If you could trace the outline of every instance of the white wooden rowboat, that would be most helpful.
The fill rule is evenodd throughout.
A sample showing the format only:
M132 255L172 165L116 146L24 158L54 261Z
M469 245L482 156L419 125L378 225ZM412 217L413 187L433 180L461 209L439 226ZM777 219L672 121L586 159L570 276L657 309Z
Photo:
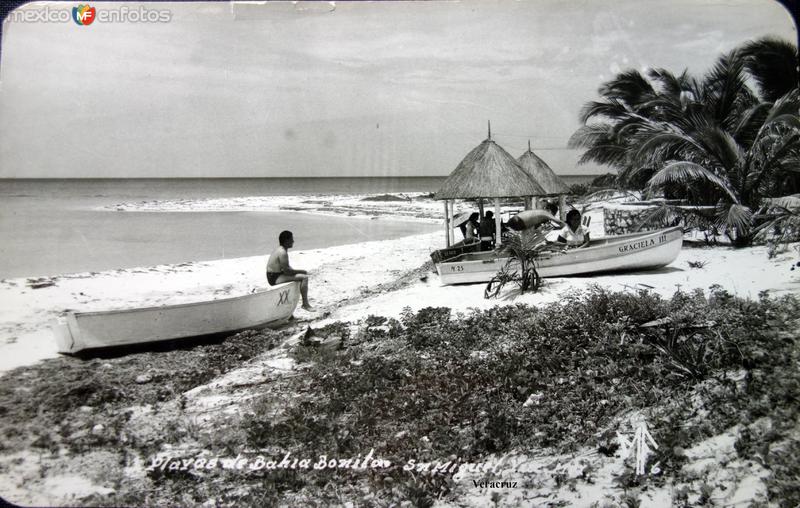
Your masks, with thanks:
M149 343L167 340L210 335L281 324L290 318L300 298L298 283L290 282L277 285L255 293L241 296L193 303L93 312L70 312L64 318L59 318L53 328L60 353L75 353L89 349Z
M588 247L577 249L570 249L565 252L544 252L537 262L536 268L540 276L545 278L601 272L652 269L665 266L675 260L682 246L683 232L681 226L667 229L607 237L591 241ZM442 284L448 285L452 284L488 282L510 259L501 252L499 256L494 252L480 252L463 254L446 260L436 265Z

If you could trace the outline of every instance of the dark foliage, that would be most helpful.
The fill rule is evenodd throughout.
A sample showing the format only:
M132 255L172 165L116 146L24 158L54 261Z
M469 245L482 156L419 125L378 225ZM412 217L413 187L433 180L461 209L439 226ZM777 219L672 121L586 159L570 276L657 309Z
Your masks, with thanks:
M718 288L708 299L700 293L678 293L668 301L648 293L611 293L596 289L584 295L568 296L564 302L537 310L526 306L500 307L453 319L448 308L427 308L417 313L407 312L390 333L382 332L382 347L376 348L369 326L353 339L352 346L311 369L301 391L312 394L288 409L278 422L261 417L258 403L253 418L244 423L252 446L281 448L307 454L324 451L333 455L350 455L374 448L377 454L398 464L411 455L420 459L453 456L466 460L510 450L549 447L572 451L588 443L623 410L658 405L669 395L677 397L723 370L760 368L786 362L783 352L791 343L776 343L767 323L798 310L796 300L750 302L734 298ZM639 324L670 316L664 327L639 328ZM669 419L657 424L655 432L671 433ZM663 456L666 466L680 464L679 458ZM533 397L535 404L522 404Z

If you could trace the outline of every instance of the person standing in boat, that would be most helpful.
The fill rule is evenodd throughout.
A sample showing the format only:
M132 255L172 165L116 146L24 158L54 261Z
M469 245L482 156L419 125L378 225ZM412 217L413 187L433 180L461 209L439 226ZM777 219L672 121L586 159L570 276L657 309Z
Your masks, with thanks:
M464 243L469 244L473 243L478 238L478 234L479 222L478 224L479 215L477 212L473 212L465 223L460 226L462 233L464 236Z
M294 245L293 232L285 230L279 234L279 246L271 254L267 263L266 272L267 279L270 285L275 285L287 282L296 281L300 283L300 291L302 299L302 308L307 311L314 312L315 310L310 304L308 298L308 286L309 276L306 270L293 269L289 263L288 250Z
M486 211L483 218L480 222L478 229L481 243L481 250L484 251L493 249L495 244L495 222L493 216L493 212L489 211Z
M495 249L496 241L496 225L493 212L487 211L484 216L479 225L478 230L481 243L481 251ZM501 221L501 234L504 234L508 229L507 224Z
M577 210L573 209L568 212L566 216L566 226L560 231L556 242L565 244L569 247L574 247L578 248L587 246L590 241L589 232L581 223L581 213Z

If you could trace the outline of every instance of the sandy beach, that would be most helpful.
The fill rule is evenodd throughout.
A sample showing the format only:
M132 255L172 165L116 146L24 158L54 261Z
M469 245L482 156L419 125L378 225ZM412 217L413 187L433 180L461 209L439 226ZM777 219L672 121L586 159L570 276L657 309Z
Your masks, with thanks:
M307 269L312 273L311 299L318 312L295 311L295 320L281 329L282 347L253 357L179 395L186 408L177 412L173 400L158 410L162 416L155 417L149 404L132 411L131 428L149 429L142 418L154 418L160 422L187 422L205 429L229 425L232 418L248 408L262 383L299 375L292 353L309 329L319 330L342 322L358 329L372 316L400 319L405 313L429 307L449 307L455 315L467 315L475 311L520 304L541 307L561 301L565 296L603 287L611 292L652 293L668 298L677 292L724 290L735 296L755 300L762 296L800 295L800 270L791 270L798 261L797 244L770 258L765 246L742 249L686 245L671 265L653 271L546 279L539 291L522 294L510 287L494 299L484 299L484 284L442 286L429 257L432 250L445 246L442 232L290 253L293 266ZM83 360L59 357L49 325L68 310L86 311L192 302L245 294L264 286L265 256L63 275L54 277L7 279L0 282L0 371L24 375L28 368L50 369L48 362L65 362L61 368L82 368ZM8 500L22 504L58 504L112 495L123 485L142 478L148 457L140 456L113 474L117 480L104 480L97 467L108 468L108 457L101 452L45 460L55 472L39 475L43 462L24 450L0 457L0 491ZM503 458L502 477L525 478L526 489L515 490L505 498L505 505L524 504L544 495L578 506L590 506L589 500L616 498L615 476L624 466L620 458L592 459L597 472L595 481L567 491L556 485L530 489L540 481L549 486L550 478L534 472L521 476L519 471L549 470L553 463L563 476L578 475L593 452L586 448L573 455L514 453ZM312 209L304 212L350 215L353 221L389 216L428 222L437 221L438 204L427 199L421 203L406 199L365 201L362 196L324 199L324 210ZM725 499L732 501L764 498L764 471L742 464L717 481L732 488ZM687 452L699 465L713 456L717 461L730 456L736 429L718 436ZM227 201L137 204L158 211L160 206L187 211L259 206L256 199ZM491 501L489 491L470 485L484 476L468 474L461 478L459 499L468 506L482 506ZM102 365L127 371L152 373L159 360L138 360L137 355L112 360ZM603 203L588 206L592 236L603 237ZM670 493L661 489L644 496L650 506L669 506ZM199 453L196 443L173 444L161 452ZM75 468L89 460L100 461L80 475Z
M40 277L6 279L0 280L0 299L4 304L0 312L0 372L56 355L50 330L51 322L68 311L93 311L192 302L245 294L267 285L264 275L268 251L262 256L131 268ZM313 298L324 314L341 305L343 301L360 297L364 291L393 281L407 271L421 267L437 242L437 235L423 235L416 238L404 238L309 250L298 250L292 253L292 265L314 271ZM146 202L109 207L106 213L124 213L128 211L239 211L248 210L308 213L349 217L355 228L362 220L407 220L425 224L440 223L439 203L419 193L393 195L387 200L379 201L382 196L346 195L306 196L284 196L270 199L256 198ZM302 242L302 232L297 232L298 237ZM44 287L31 287L44 282Z
M529 305L541 307L600 286L614 292L653 293L668 298L679 291L689 293L697 289L707 294L716 287L743 298L757 299L762 295L800 294L800 270L791 270L799 259L796 245L770 258L765 246L744 249L685 245L675 262L661 269L631 273L546 279L539 291L522 294L512 288L503 291L497 299L484 299L484 284L442 286L430 260L431 250L445 246L442 232L321 249L291 251L291 263L312 273L311 297L317 313L295 310L295 320L284 327L282 347L259 355L181 394L185 409L177 412L173 402L166 402L156 422L188 422L205 429L229 425L231 417L247 410L260 384L299 373L291 353L309 328L318 330L344 322L357 329L371 316L399 319L405 313L428 307L449 307L456 316L499 306ZM68 310L86 311L191 302L245 294L264 286L265 256L74 274L45 278L0 280L0 371L25 375L25 369L39 365L47 372L47 361L67 362L61 367L82 368L83 359L59 358L49 324ZM104 480L99 471L109 459L102 452L45 460L54 473L39 474L43 462L24 450L0 457L0 490L8 500L22 504L58 504L114 494L121 486L141 478L148 457L140 456L113 474L117 480ZM571 492L555 487L514 490L505 500L506 505L532 502L531 495L568 501L575 506L590 506L587 500L616 499L615 475L625 467L619 457L591 462L598 472L595 480ZM413 220L436 222L437 203L406 201L363 201L363 197L326 201L324 213L359 214L354 221L391 214ZM577 475L593 452L587 448L573 455L513 453L501 470L503 477L518 477L521 470L534 471L552 463L565 475ZM728 501L756 499L764 495L764 472L742 464L717 481L732 488L727 494ZM731 430L690 451L700 464L709 457L728 458L736 431ZM467 475L462 478L459 499L470 506L482 506L491 501L488 492L465 481L483 476ZM145 372L153 372L151 360L137 360L136 355L102 364L136 374L146 364ZM603 236L602 204L593 204L585 214L592 217L591 235ZM255 207L250 199L229 202L179 204L191 211L203 207L235 208L243 202ZM153 418L149 404L133 411L132 428L148 429L141 418ZM650 506L669 506L670 492L655 490L645 497ZM533 473L522 476L528 486L551 480ZM196 443L172 444L187 454L197 451ZM88 460L99 460L82 475L74 469Z
M716 284L738 296L755 299L764 290L774 296L800 292L800 270L791 270L799 254L791 248L770 259L765 246L742 249L685 245L676 261L661 269L637 273L549 278L538 292L520 295L511 288L495 299L483 299L484 284L443 286L429 261L432 250L444 247L444 232L311 250L298 250L291 253L292 264L312 272L311 299L320 312L311 315L298 308L296 316L319 324L337 320L357 321L371 314L396 317L406 308L449 307L458 312L519 303L537 305L558 301L565 292L584 290L595 284L616 291L650 290L666 297L680 291L705 290ZM58 355L50 329L53 320L69 311L92 311L193 302L246 294L263 287L267 252L262 256L52 276L0 280L0 372ZM318 201L324 204L324 211L304 198L283 197L275 209L285 210L293 198L305 212L349 215L355 220L397 217L429 223L438 222L439 202L403 194L388 200L363 201L365 196L329 196ZM264 201L254 198L244 199L145 203L119 206L132 209L185 211L255 209ZM594 237L603 237L602 204L593 204L585 215L592 217L591 232ZM37 289L30 287L33 282L53 283ZM458 210L468 210L464 203Z

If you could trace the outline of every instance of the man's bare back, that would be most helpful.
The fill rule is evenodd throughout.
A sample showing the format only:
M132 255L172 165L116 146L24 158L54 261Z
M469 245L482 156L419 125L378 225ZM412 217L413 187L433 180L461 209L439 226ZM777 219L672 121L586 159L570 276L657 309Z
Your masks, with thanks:
M270 255L267 265L267 272L274 272L284 274L284 267L289 267L288 256L288 252L283 246L279 246Z
M315 311L309 304L307 293L308 291L308 272L304 270L293 269L289 263L288 249L292 247L294 243L293 235L289 231L285 231L280 234L279 238L280 246L275 249L271 254L267 262L266 273L267 278L270 285L274 285L289 282L296 281L300 282L300 290L303 302L301 307L308 311Z

